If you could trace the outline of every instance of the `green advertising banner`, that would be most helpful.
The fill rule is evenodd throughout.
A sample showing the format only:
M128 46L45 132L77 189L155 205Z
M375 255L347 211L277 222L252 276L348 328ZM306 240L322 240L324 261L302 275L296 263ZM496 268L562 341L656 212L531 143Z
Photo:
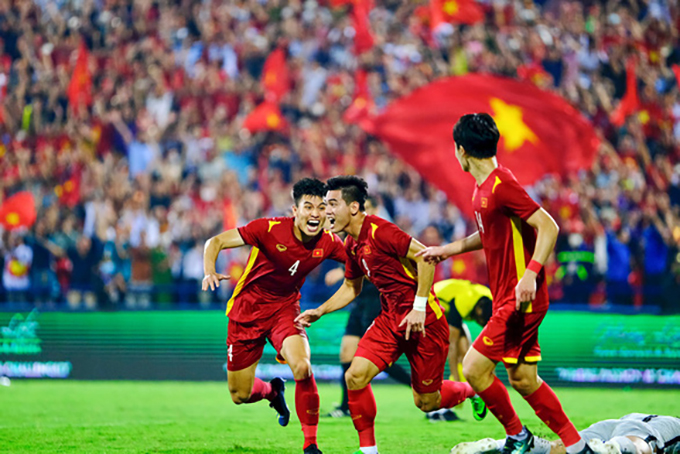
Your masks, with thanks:
M227 318L221 311L174 311L70 313L56 312L0 313L0 375L16 378L47 378L151 380L225 380ZM541 325L540 336L543 360L539 367L540 375L552 384L567 385L584 385L588 384L669 387L680 387L680 317L638 315L634 316L565 312L551 312ZM338 357L340 343L349 312L341 311L324 317L308 330L315 373L318 379L337 379L341 374ZM268 344L257 372L263 378L291 375L287 366L276 363L274 350ZM469 324L473 337L480 333L481 327Z

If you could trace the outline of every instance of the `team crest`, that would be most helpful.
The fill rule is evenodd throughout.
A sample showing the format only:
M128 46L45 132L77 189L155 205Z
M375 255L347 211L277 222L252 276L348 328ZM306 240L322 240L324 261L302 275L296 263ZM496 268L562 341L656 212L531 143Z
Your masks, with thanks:
M484 344L488 346L492 346L494 345L493 340L486 336L484 336L483 339Z
M484 197L482 197L481 200L481 207L483 208L487 208L488 203L488 199Z
M281 252L285 252L287 249L287 247L285 245L281 244L277 244L276 246L277 250Z
M371 254L371 250L369 245L365 245L367 246L364 246L364 254L369 255Z
M316 258L320 258L323 257L323 249L321 248L317 248L319 249L314 249L313 252L312 257Z

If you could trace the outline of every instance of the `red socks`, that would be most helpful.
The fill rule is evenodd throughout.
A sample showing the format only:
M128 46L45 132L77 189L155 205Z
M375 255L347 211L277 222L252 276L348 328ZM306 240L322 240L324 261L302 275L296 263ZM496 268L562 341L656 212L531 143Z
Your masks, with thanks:
M301 423L304 436L305 439L303 449L306 449L309 445L317 443L317 431L319 419L319 396L316 383L313 375L303 380L296 380L295 403L297 415Z
M271 384L269 382L265 382L258 378L255 378L252 390L251 395L247 403L252 403L257 402L263 399L270 400L270 401L276 396L276 392L272 388Z
M507 435L511 436L519 434L522 429L522 425L511 403L507 389L496 376L493 382L486 390L478 394L486 404L489 410L499 421L503 426Z
M534 410L536 414L552 431L558 435L566 447L576 444L581 440L581 437L576 429L564 412L559 400L551 388L544 381L537 390L524 398Z
M370 383L365 388L358 390L348 390L348 403L354 426L359 435L360 447L368 447L376 445L374 429L374 423L377 411L376 403Z
M441 395L441 401L440 408L452 408L464 401L465 399L473 397L475 393L471 386L467 383L444 380L440 391Z

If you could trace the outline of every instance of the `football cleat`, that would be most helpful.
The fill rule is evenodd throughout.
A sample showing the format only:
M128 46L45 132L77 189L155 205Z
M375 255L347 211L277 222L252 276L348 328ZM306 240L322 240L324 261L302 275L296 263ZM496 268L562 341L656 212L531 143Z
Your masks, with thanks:
M336 418L349 417L350 413L348 409L347 410L339 407L338 407L323 415L325 417Z
M425 415L428 420L432 422L443 421L456 421L460 419L453 410L449 409L442 409L429 412L425 414Z
M501 453L504 454L524 454L530 451L534 446L534 437L532 433L524 425L524 429L528 432L528 436L521 440L508 436L506 439L506 442Z
M303 452L305 454L322 454L322 453L321 449L320 451L316 444L312 444L305 448Z
M591 451L589 452L594 452L596 454L621 454L620 448L616 443L609 441L604 443L600 440L596 439L592 439L587 443L586 447L589 447Z
M480 421L486 417L487 413L487 408L485 403L479 396L475 396L470 399L472 406L473 416L475 420Z
M488 438L477 441L460 443L451 449L450 454L497 454L500 452L496 440L489 438Z
M287 426L290 418L290 412L287 406L284 393L285 391L285 380L279 377L277 377L269 381L273 389L277 391L277 395L271 402L269 406L275 409L279 415L278 420L279 424L284 427Z

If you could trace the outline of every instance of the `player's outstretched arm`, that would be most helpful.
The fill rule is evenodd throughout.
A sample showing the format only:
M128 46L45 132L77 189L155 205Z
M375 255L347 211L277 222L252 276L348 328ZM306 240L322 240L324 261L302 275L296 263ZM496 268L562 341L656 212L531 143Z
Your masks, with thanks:
M442 246L428 247L418 253L415 257L423 257L428 263L437 264L447 259L452 256L481 249L483 248L479 232L475 232L467 237Z
M552 217L541 207L529 217L526 222L537 231L536 245L532 259L516 287L516 309L519 310L523 303L527 303L533 301L536 296L536 278L543 265L547 260L555 245L559 231L559 227Z
M219 287L219 281L229 279L229 276L217 273L215 269L215 265L218 255L221 250L243 246L245 243L237 229L231 229L207 240L204 247L204 278L202 284L202 288L205 292L209 287L212 291Z
M307 310L295 318L295 323L299 323L304 327L309 327L314 322L327 313L333 312L346 306L356 298L361 292L363 284L363 276L356 279L345 279L343 285L337 290L335 294L319 307L315 309Z

